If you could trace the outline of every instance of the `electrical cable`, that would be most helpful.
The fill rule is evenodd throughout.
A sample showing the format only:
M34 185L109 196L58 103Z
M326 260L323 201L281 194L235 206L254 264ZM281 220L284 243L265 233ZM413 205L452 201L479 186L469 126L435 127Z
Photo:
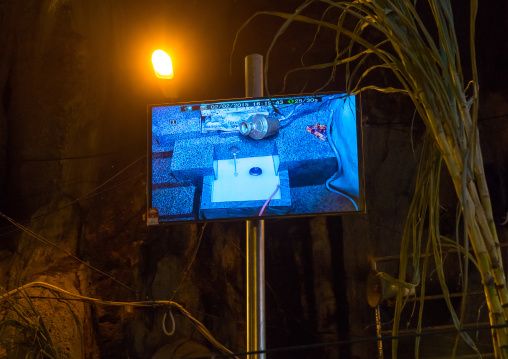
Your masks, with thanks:
M133 146L146 140L140 140L127 145L115 150L110 151L102 153L88 155L78 156L74 156L54 158L45 158L47 159L39 158L25 159L13 160L16 162L46 162L66 160L71 160L88 159L107 156L120 152L124 153L125 149L134 148Z
M0 212L0 216L4 218L23 231L33 237L45 244L49 245L63 252L74 259L80 263L97 272L107 277L123 287L135 293L138 293L134 289L119 281L115 278L101 270L97 268L82 260L75 255L59 247L54 243L49 241L26 227L15 221L11 218Z
M265 283L269 291L272 295L276 305L277 311L283 314L284 318L283 322L285 323L287 316L291 317L294 321L301 325L305 335L316 337L316 333L312 332L312 330L307 326L302 324L302 318L294 313L292 309L288 307L283 305L280 296L276 292L273 287L268 280L265 280ZM221 223L215 223L214 226L218 226L220 233L238 252L240 256L244 259L246 259L246 254L242 250L235 242L225 231ZM214 316L206 313L202 313L197 311L193 311L201 314L213 317L219 319L224 320L225 318ZM237 323L242 324L246 324L246 321L234 321ZM275 326L267 324L267 328L275 328Z
M152 301L125 302L109 301L84 296L79 294L73 293L48 283L44 282L31 282L10 291L0 296L0 302L11 296L30 287L40 287L76 298L84 301L111 306L122 306L145 307L166 307L179 309L180 313L187 317L191 322L201 333L207 340L228 357L236 357L232 352L215 339L205 326L195 318L180 304L172 301L166 301L162 300Z
M490 120L504 118L504 117L508 117L508 113L506 114L502 114L500 115L487 117L479 118L478 121L479 122Z
M74 202L78 202L79 201L84 197L86 197L97 190L105 185L124 172L129 168L135 164L142 159L147 157L146 153L145 155L142 156L138 158L125 167L107 180L98 186L93 189L83 196L77 198Z
M280 186L281 185L277 184L276 189L274 191L265 202L260 211L258 215L258 216L262 216L266 208L271 200L275 195L280 188Z
M336 172L332 177L333 178L334 177L342 171L341 159L332 137L331 129L333 122L333 117L334 111L330 109L330 119L327 125L326 132L327 130L327 138L330 145L336 156L338 168Z
M399 125L404 126L408 126L413 125L403 121L393 122L379 122L367 120L362 122L364 125L375 126L394 126ZM481 122L490 120L494 120L503 118L508 117L508 114L504 114L500 115L494 116L479 118L477 122Z
M408 339L412 339L418 337L427 337L444 334L455 334L458 332L463 332L483 330L501 329L508 328L508 323L495 325L479 325L467 328L454 328L435 330L428 330L420 332L408 333L396 335L390 335L379 337L362 337L345 340L303 345L283 347L261 350L238 353L209 356L200 357L196 357L192 359L205 359L228 358L233 356L238 357L249 357L250 355L261 354L269 354L287 352L291 352L315 349L319 349L331 346L342 346L355 344L372 343L382 341L387 341Z
M336 179L336 176L340 174L342 170L340 154L339 154L332 137L331 129L333 121L333 110L331 110L330 120L327 126L327 138L330 145L336 156L338 167L337 171L325 183L328 190L335 193L345 197L351 201L357 212L358 210L358 206L354 200L349 196L342 192L332 187L331 182Z
M169 313L172 323L172 329L169 333L166 329L165 323L167 314L168 313L164 313L162 320L162 327L164 334L168 336L172 336L175 332L176 328L174 316L173 315L171 310L170 308Z
M76 298L83 301L112 306L150 307L155 308L162 307L177 308L183 315L187 317L196 328L214 345L224 353L223 355L214 355L213 358L228 357L234 357L236 358L254 354L285 352L298 351L323 348L329 346L336 346L396 340L433 336L443 334L472 331L496 329L508 328L508 324L492 325L478 325L466 328L447 328L436 330L425 330L421 332L405 333L394 336L393 335L378 337L362 337L345 340L295 346L277 348L241 353L234 353L219 343L203 325L179 304L175 302L162 300L152 301L125 302L109 301L93 298L70 292L45 282L31 282L10 291L0 296L0 302L11 296L30 287L40 287ZM207 356L193 359L206 359L211 357ZM45 299L54 299L46 297Z
M295 112L303 103L296 105L288 115L284 116L280 115L283 117L280 119L279 118L280 125L280 129L283 129L289 126L296 118L297 117L292 115L295 113Z
M345 197L351 201L351 202L354 206L357 212L359 210L358 206L354 200L351 197L344 193L331 187L334 186L329 183L333 180L333 177L326 181L326 187L331 191Z
M44 218L48 216L53 213L54 213L71 206L75 204L77 200L74 201L50 211L44 213L34 217L17 222L19 223L23 223L27 224L31 222L30 221L39 219ZM106 192L122 185L136 179L141 176L146 175L146 173L142 173L127 180L121 182L105 189L99 192L92 194L85 198L81 198L80 201L88 199ZM0 233L0 237L8 235L15 232L18 229L13 225L1 227L5 232ZM14 227L10 230L8 229Z
M25 222L29 222L33 220L43 218L53 213L57 212L74 204L83 200L88 199L109 190L117 187L121 185L137 178L147 173L146 172L139 174L134 177L108 188L105 190L100 192L94 193L96 191L125 171L136 163L141 159L146 157L146 155L143 155L125 167L107 180L84 195L79 197L78 198L63 206L59 207L55 209L19 222L17 223ZM0 233L0 236L3 236L12 232L12 231Z
M508 324L498 325L478 325L474 327L457 329L457 328L424 331L419 333L412 333L402 334L395 336L369 337L322 343L296 346L278 348L240 353L233 353L219 343L203 325L179 304L175 302L162 300L154 301L121 302L113 301L109 301L93 298L70 292L45 282L32 282L19 287L0 296L0 301L21 291L31 287L40 287L76 298L83 301L112 306L153 307L151 308L162 307L177 308L183 315L187 317L196 328L214 345L222 351L225 355L214 356L213 358L226 357L233 357L237 358L242 356L255 354L297 351L313 349L317 349L329 346L336 346L390 340L408 339L418 337L431 336L439 334L454 333L465 331L495 329L508 327ZM36 298L47 299L53 299L55 298L43 297ZM68 298L63 298L66 300L72 300ZM204 359L211 357L200 357Z
M190 261L185 271L179 284L175 289L172 294L169 300L173 300L177 292L183 284L184 280L185 280L186 276L195 260L198 250L202 241L202 239L207 223L204 223L196 245Z

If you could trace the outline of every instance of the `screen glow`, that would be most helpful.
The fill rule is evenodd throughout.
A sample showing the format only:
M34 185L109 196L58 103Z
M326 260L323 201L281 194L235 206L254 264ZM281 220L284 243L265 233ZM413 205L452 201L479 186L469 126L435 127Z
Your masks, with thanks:
M357 108L356 97L336 93L315 95L189 103L170 105L153 105L148 107L149 166L148 175L148 208L158 213L158 222L225 220L243 218L312 215L364 212L361 151L361 128Z

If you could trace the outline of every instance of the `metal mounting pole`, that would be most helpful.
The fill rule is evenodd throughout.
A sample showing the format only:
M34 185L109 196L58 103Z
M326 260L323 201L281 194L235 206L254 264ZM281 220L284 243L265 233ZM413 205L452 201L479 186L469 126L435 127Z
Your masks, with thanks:
M265 256L264 247L264 220L246 220L247 284L247 351L261 351L266 349L265 336L265 271L264 260ZM263 97L263 57L258 54L252 54L245 57L245 87L246 97ZM248 359L265 359L267 356L263 353L250 355Z

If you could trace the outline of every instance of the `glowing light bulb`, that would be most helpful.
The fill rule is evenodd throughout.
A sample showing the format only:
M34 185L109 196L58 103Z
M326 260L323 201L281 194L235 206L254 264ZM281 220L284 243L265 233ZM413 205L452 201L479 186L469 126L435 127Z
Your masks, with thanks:
M173 79L173 71L172 62L170 57L167 53L162 50L155 50L152 56L152 61L156 75L157 77L167 79Z

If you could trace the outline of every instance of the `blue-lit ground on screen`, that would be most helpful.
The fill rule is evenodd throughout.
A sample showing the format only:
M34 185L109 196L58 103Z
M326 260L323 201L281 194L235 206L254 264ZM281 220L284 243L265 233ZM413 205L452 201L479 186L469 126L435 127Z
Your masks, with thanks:
M149 206L158 208L160 222L257 216L270 196L269 204L263 211L263 215L293 215L350 212L358 210L359 186L357 130L355 98L335 94L274 99L275 111L268 100L245 100L216 103L152 107L152 167Z

